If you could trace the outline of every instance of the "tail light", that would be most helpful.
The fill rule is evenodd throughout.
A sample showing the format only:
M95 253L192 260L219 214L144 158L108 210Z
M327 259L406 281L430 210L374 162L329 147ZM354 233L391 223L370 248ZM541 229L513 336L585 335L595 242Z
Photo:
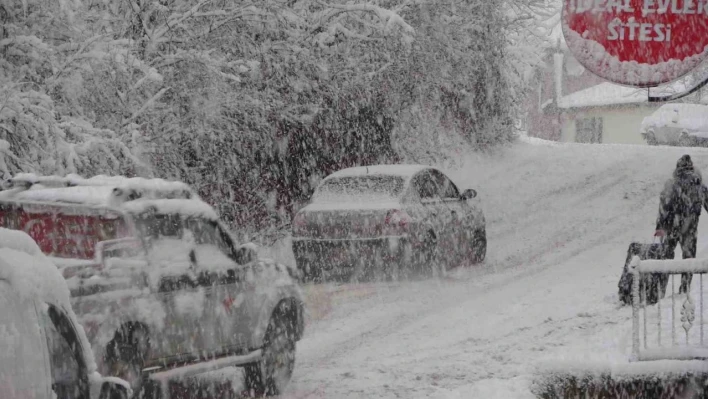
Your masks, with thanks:
M292 233L294 234L298 234L303 233L306 227L306 222L305 218L304 213L297 213L293 219L292 222Z
M412 221L412 219L405 211L401 210L392 210L387 213L385 220L385 234L401 234L407 232L408 228Z

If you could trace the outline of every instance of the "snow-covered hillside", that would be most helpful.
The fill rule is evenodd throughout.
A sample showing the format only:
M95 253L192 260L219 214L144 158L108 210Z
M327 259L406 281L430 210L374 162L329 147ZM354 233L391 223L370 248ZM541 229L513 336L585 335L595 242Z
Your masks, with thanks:
M512 147L490 154L469 156L463 168L448 171L461 188L477 188L487 217L489 246L486 264L475 268L454 271L444 280L355 285L307 287L309 317L305 339L299 343L296 372L285 398L439 397L444 398L530 398L529 381L539 362L600 359L626 363L631 344L631 309L619 306L616 287L630 241L651 242L660 192L681 154L690 153L696 166L708 174L708 151L700 149L630 146L556 144L526 139ZM704 215L699 228L699 255L708 245L708 217ZM274 254L287 260L287 249Z

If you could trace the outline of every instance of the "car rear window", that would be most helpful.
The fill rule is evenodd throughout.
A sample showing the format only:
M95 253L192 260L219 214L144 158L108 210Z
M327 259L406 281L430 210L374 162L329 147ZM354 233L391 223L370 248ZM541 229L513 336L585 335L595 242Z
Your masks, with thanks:
M404 179L398 176L378 175L369 175L367 176L352 176L328 179L319 186L313 198L313 202L322 202L337 201L355 198L372 198L370 199L382 198L389 199L398 197L400 195L404 185Z
M62 258L90 259L94 257L95 247L98 242L127 236L126 226L122 218L117 215L96 215L81 214L78 209L68 210L48 207L44 209L33 209L29 211L20 206L0 206L0 226L25 232L36 241L43 253L50 256Z

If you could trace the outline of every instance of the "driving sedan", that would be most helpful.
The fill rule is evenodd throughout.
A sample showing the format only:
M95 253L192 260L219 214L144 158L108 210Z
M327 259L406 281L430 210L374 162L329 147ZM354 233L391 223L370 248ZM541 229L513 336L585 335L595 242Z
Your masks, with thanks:
M310 203L296 214L292 223L292 246L298 268L308 280L321 281L334 277L359 278L366 276L397 278L413 272L438 273L449 267L465 263L477 263L484 260L486 253L486 233L484 216L476 199L477 193L472 188L462 191L439 169L422 165L376 165L344 169L327 176L316 189Z

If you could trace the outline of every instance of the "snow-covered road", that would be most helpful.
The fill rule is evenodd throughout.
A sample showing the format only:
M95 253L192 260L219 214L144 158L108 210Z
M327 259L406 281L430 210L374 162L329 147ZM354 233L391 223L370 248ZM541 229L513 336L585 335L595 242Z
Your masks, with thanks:
M682 153L691 153L699 170L708 168L708 151L700 149L601 145L561 145L527 140L491 155L474 155L464 160L464 168L448 171L461 188L477 188L487 217L489 248L486 264L473 268L453 271L446 279L410 282L306 287L309 313L306 336L299 344L295 376L283 398L530 398L529 381L539 362L551 359L575 359L604 358L626 363L631 333L630 308L620 308L617 299L617 283L630 241L648 242L652 237L660 191ZM704 216L699 227L699 248L708 248L708 217ZM288 257L286 250L278 257Z

